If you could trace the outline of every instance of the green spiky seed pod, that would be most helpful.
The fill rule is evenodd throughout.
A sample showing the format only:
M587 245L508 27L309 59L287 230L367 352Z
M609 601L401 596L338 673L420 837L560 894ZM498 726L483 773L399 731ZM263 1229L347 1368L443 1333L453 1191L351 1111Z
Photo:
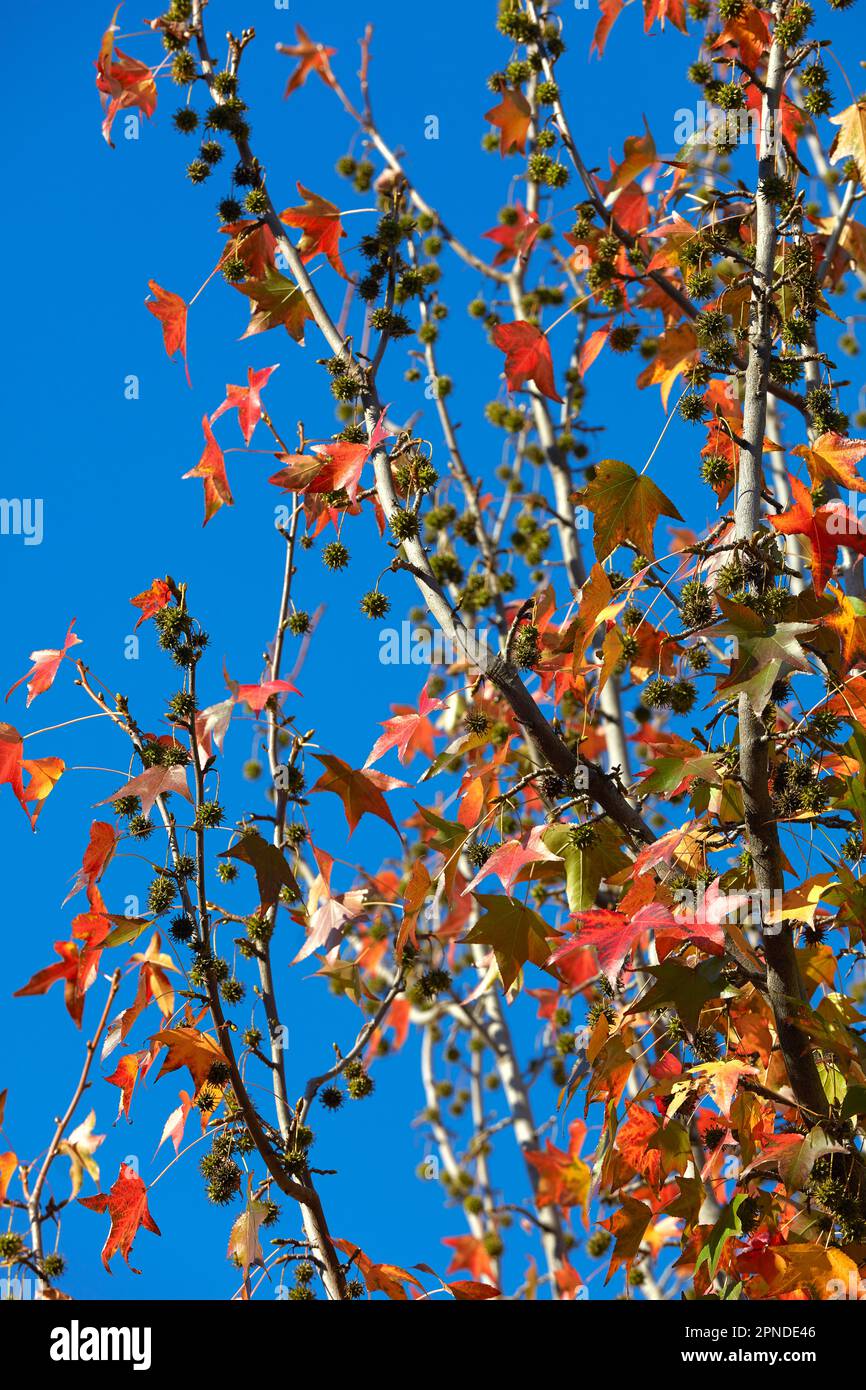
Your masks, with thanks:
M298 610L289 615L287 626L290 633L294 636L304 636L310 632L312 628L312 623L310 615L307 611L302 610Z
M213 166L219 163L224 156L224 151L222 146L217 140L207 140L202 143L200 150L200 156L208 165Z
M652 709L669 707L671 703L671 683L662 677L657 677L648 680L641 692L641 700L648 708Z
M55 1252L47 1254L43 1259L42 1264L42 1269L45 1276L48 1280L53 1280L61 1277L66 1269L66 1261L63 1256Z
M229 72L224 70L215 74L211 80L211 85L214 91L220 96L224 98L230 98L235 96L237 88L237 80L236 76Z
M680 595L680 612L684 625L690 628L704 626L711 622L714 610L712 596L707 586L699 580L689 580L683 585Z
M679 412L682 418L691 423L701 423L706 413L706 406L702 398L696 394L689 392L682 396L679 403Z
M178 881L187 881L192 877L196 869L195 859L190 854L182 854L177 857L174 866L174 872L175 876Z
M426 1000L431 1001L439 995L449 989L452 982L451 973L444 969L431 969L423 974L419 982L419 988L422 995Z
M475 709L468 709L464 718L464 723L466 728L469 733L477 735L482 735L486 733L490 726L490 720L488 715L484 711Z
M380 620L386 616L391 606L390 601L386 595L377 590L365 593L360 602L360 607L363 614L370 620Z
M9 1262L18 1258L24 1250L24 1241L21 1236L13 1232L5 1232L0 1235L0 1261Z
M688 680L679 680L672 685L670 693L670 706L673 712L681 715L689 712L692 708L697 697L697 692L693 683Z
M259 1029L254 1027L249 1027L242 1035L242 1039L244 1046L253 1050L259 1048L264 1036Z
M722 455L713 453L704 457L701 462L700 473L702 479L712 487L719 487L725 485L732 473L732 466L729 460Z
M347 1092L352 1100L361 1100L366 1098L374 1091L374 1082L367 1072L362 1070L360 1074L347 1077Z
M326 568L333 571L341 571L348 566L350 558L348 549L340 541L332 541L325 545L322 552L322 561Z
M156 914L166 911L174 902L176 895L176 885L167 876L160 875L151 882L148 892L148 905L150 910Z
M520 625L513 638L510 655L513 662L519 669L531 669L536 666L540 658L539 635L537 626L528 622Z
M244 204L246 211L255 217L264 216L269 210L269 199L265 190L260 187L254 187L249 190L244 199Z
M319 1097L322 1104L327 1110L334 1111L340 1109L344 1102L344 1096L342 1091L336 1086L332 1085L322 1089Z
M221 1159L212 1169L207 1184L206 1190L208 1199L215 1205L225 1205L232 1201L241 1189L242 1173L238 1165L231 1159Z
M181 107L174 113L173 122L175 129L182 133L192 133L197 129L199 122L199 117L197 112L191 107Z
M244 984L234 976L221 983L221 994L226 1004L230 1006L234 1006L240 1003L243 999L246 992Z
M113 803L113 808L114 812L118 817L125 818L132 818L139 815L141 808L141 802L139 797L135 796L124 796L116 799Z
M612 350L617 353L626 353L632 350L638 339L640 329L635 325L623 325L615 328L611 333L608 342Z
M702 672L707 670L710 664L711 658L707 647L701 644L688 649L688 657L689 663L693 671L698 672Z
M198 74L195 59L188 51L182 51L175 56L171 68L171 78L177 86L186 86L193 82Z
M195 159L188 164L186 174L191 183L196 184L201 184L208 178L211 172L211 166L201 159Z
M306 828L303 824L294 824L286 827L284 834L285 842L292 848L296 849L308 839L308 832Z
M161 746L162 750L160 765L167 768L174 767L182 767L188 765L190 758L188 750L178 743L169 743Z
M557 83L553 81L542 81L537 84L536 91L536 98L540 105L551 105L555 104L559 97L559 89Z
M238 876L238 869L235 864L228 862L222 862L217 865L216 870L217 877L222 883L227 884L235 881Z
M190 691L181 690L172 695L168 702L168 712L170 719L174 722L189 722L196 712L195 701Z
M713 1062L718 1060L720 1050L718 1038L712 1029L697 1029L693 1035L692 1040L692 1049L696 1057L703 1062Z
M186 943L190 941L194 933L194 925L190 918L185 915L180 915L172 920L169 931L173 940L179 943Z
M606 1253L610 1246L612 1239L610 1232L603 1230L598 1230L593 1232L587 1239L585 1248L587 1255L594 1259L603 1257Z
M221 221L227 224L234 223L242 218L243 212L242 206L239 201L230 197L221 200L218 206L218 214Z
M418 535L419 525L417 513L410 510L399 509L392 512L388 518L391 531L395 538L401 541L413 539Z
M224 809L218 801L208 800L201 803L196 814L195 823L197 827L208 830L218 828L224 821Z

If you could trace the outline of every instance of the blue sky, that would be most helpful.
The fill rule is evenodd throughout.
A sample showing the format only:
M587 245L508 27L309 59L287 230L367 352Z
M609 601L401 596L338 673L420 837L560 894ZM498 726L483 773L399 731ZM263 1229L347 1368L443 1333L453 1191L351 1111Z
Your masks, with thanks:
M223 698L222 662L236 680L256 682L275 619L282 558L267 456L226 454L234 501L203 531L201 485L181 478L201 453L201 418L222 400L226 381L244 382L247 366L281 364L267 391L268 406L286 434L303 417L308 437L330 434L334 418L314 358L326 354L313 327L304 352L279 331L241 344L247 305L217 277L194 305L189 322L190 391L180 366L165 359L158 326L143 306L149 278L190 299L211 271L220 249L215 208L227 178L194 189L183 176L194 149L170 128L178 91L162 81L156 118L112 152L102 141L93 63L111 8L84 0L44 15L24 6L8 16L10 50L41 58L10 65L6 109L21 113L5 153L7 189L30 189L14 219L6 276L4 496L44 499L43 544L0 536L4 594L0 670L5 689L26 670L31 648L59 646L74 615L83 658L111 689L125 692L142 726L154 728L174 675L145 627L137 661L124 655L135 616L128 599L165 572L188 583L192 605L211 633L211 656L202 675L207 703ZM407 7L395 0L274 5L213 0L207 11L212 35L253 23L258 33L242 62L256 148L279 206L297 202L296 180L345 206L372 206L333 173L355 132L334 97L314 78L286 104L280 99L291 62L273 52L298 22L339 50L333 64L352 91L364 22L374 23L372 83L376 116L386 139L403 146L416 185L476 252L508 196L516 165L482 153L487 73L507 61L508 45L493 33L494 3ZM32 739L28 756L62 755L69 768L32 835L9 792L0 795L0 831L5 849L1 1088L8 1085L7 1137L22 1157L40 1150L79 1070L82 1045L55 991L43 1000L9 998L67 936L76 902L59 908L86 841L92 806L119 786L129 762L122 738L99 720ZM410 1116L423 1105L414 1041L379 1069L376 1097L333 1118L318 1112L316 1161L341 1173L321 1181L331 1227L383 1261L446 1265L440 1237L465 1231L460 1211L443 1214L439 1189L414 1177L425 1143ZM313 555L297 578L298 605L327 608L300 680L299 718L315 728L321 745L357 766L363 762L393 701L415 700L424 679L418 668L380 666L375 626L345 619L385 562L367 518L347 534L354 561L345 576L331 576ZM674 30L645 37L637 5L618 20L602 63L587 58L596 13L562 5L569 52L561 69L575 131L589 163L605 170L646 114L661 152L671 148L676 109L695 100L683 76L695 45ZM112 1278L98 1264L105 1219L76 1209L63 1228L69 1287L80 1297L224 1297L235 1285L225 1254L230 1216L208 1207L192 1169L194 1153L155 1186L150 1207L165 1237L138 1236L135 1278L116 1259ZM473 470L492 476L502 439L482 421L483 405L500 390L501 359L461 307L483 286L446 253L444 295L453 312L440 340L440 365L457 383L453 407ZM290 1030L290 1088L328 1064L332 1040L351 1041L357 1017L300 968L286 968L299 942L286 946L278 977ZM605 426L598 453L642 464L664 423L657 391L628 394L635 366L608 359L590 375L587 419ZM117 1092L97 1081L89 1095L106 1140L99 1154L106 1189L122 1160L134 1154L148 1183L169 1159L154 1148L178 1090L169 1077L136 1092L132 1125L113 1123ZM695 437L675 422L654 465L654 475L697 530L710 519L709 494L696 483ZM340 808L326 796L313 806L317 840L339 859L373 865L397 847L391 830L367 818L348 845ZM19 690L4 715L25 733L91 711L66 670L27 713ZM227 738L221 797L236 811L258 807L257 793L239 775L250 750L249 725L236 724ZM425 407L424 426L438 440L432 409L418 389L404 385L399 357L383 382L398 418ZM110 908L146 887L146 867L119 855L104 885ZM509 1145L501 1144L496 1179L523 1196L526 1184ZM344 289L326 266L316 280L336 311ZM507 1278L519 1279L528 1242L514 1234ZM397 615L416 600L407 581L389 587ZM141 36L120 44L141 57L156 57L158 42ZM126 0L122 31L140 32L138 0ZM525 1006L515 1027L528 1045L538 1026ZM217 429L223 444L242 443L231 418ZM346 220L351 239L373 221L361 215ZM84 1032L98 1010L99 985L88 998ZM424 140L425 119L438 116L439 140ZM138 399L124 395L130 375L139 381Z

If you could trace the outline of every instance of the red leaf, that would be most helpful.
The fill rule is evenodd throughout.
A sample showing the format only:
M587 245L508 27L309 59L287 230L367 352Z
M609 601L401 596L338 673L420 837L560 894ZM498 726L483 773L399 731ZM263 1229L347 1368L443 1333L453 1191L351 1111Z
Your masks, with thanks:
M105 113L102 128L104 138L112 149L111 130L114 119L120 110L136 107L149 119L156 107L157 97L154 73L146 64L130 57L114 47L114 36L119 5L115 10L110 26L103 35L99 54L95 64L97 71L96 84Z
M527 136L532 119L531 107L520 88L510 88L502 87L500 103L485 114L485 119L500 129L500 152L502 157L516 148L521 153L525 152Z
M95 805L103 805L120 797L137 796L141 799L143 814L148 815L157 797L169 793L176 793L191 801L185 768L181 766L165 767L155 766L140 774L111 795Z
M273 696L285 693L301 694L289 681L279 680L262 682L258 684L238 685L234 693L236 701L244 701L253 712L260 713L269 699Z
M185 301L178 295L162 289L155 281L151 280L147 283L156 300L145 300L145 307L161 322L165 349L169 359L179 350L184 361L187 383L191 386L187 357L187 319L188 307Z
M45 649L32 652L29 657L34 663L30 670L10 687L5 700L23 683L27 681L28 697L26 703L26 708L39 695L50 689L62 661L70 647L79 644L81 640L73 632L75 618L69 626L62 649Z
M238 409L238 421L247 446L249 446L255 428L262 417L263 410L260 393L279 364L256 371L252 368L248 368L248 383L246 387L228 384L226 388L226 398L210 418L211 425L228 410Z
M811 566L813 586L816 594L822 593L830 573L836 562L837 549L842 546L866 556L866 532L862 529L858 517L841 502L834 500L816 509L810 492L797 478L788 478L796 502L783 515L770 515L770 523L779 533L804 535L809 541L811 548Z
M390 749L396 746L401 764L410 764L415 753L420 751L432 758L434 754L433 729L429 716L432 711L443 709L443 702L429 697L425 688L420 694L418 711L408 707L392 707L395 711L394 717L382 723L385 733L378 738L363 767L368 768Z
M79 947L73 942L54 942L55 952L61 956L61 961L36 972L27 984L15 992L13 997L24 997L45 994L60 979L65 981L65 1002L67 1010L77 1026L81 1026L84 1002L84 994L95 977L95 962L89 979L82 983L79 979Z
M153 616L172 601L172 592L166 581L159 579L154 579L149 589L132 598L131 603L142 610L142 615L135 624L136 630L145 621Z
M386 822L399 834L398 828L382 792L408 785L378 772L352 769L349 765L333 755L314 754L327 770L311 790L315 792L332 791L341 798L351 835L364 814L371 814Z
M496 345L506 353L505 372L508 387L512 392L518 389L528 380L532 380L542 394L561 404L562 399L557 392L554 381L552 357L549 341L537 326L522 320L518 320L511 323L498 325L494 330L493 335Z
M312 41L307 33L299 23L295 25L297 43L293 45L277 44L276 49L279 53L299 58L298 65L290 77L284 93L284 99L307 82L307 78L311 72L317 73L328 86L333 87L335 81L328 59L335 55L337 50Z
M64 900L64 904L84 887L88 890L88 894L103 875L115 852L119 837L112 824L95 821L91 824L88 844L83 857L81 868L78 872L72 887Z
M102 1262L109 1273L111 1257L119 1250L130 1269L135 1273L141 1273L129 1264L129 1258L134 1240L140 1227L158 1236L162 1234L149 1211L147 1203L147 1187L131 1166L121 1163L118 1178L108 1194L101 1193L95 1196L78 1200L81 1205L98 1212L108 1211L111 1221L109 1233L102 1251Z
M226 473L224 458L212 432L207 416L204 416L202 422L206 443L204 451L196 467L181 476L185 479L194 477L203 479L204 488L205 514L203 525L207 523L223 505L234 505Z
M301 229L304 233L297 247L302 260L305 264L319 254L324 255L334 270L345 279L349 278L339 253L339 241L346 236L341 223L341 214L336 205L307 189L298 181L297 186L302 197L306 200L304 206L288 208L279 214L280 220L288 226Z
M535 212L528 213L521 203L517 202L512 211L515 215L514 220L484 233L484 237L497 243L500 248L497 252L493 262L494 267L520 256L525 259L529 254L537 236L538 230L541 224Z

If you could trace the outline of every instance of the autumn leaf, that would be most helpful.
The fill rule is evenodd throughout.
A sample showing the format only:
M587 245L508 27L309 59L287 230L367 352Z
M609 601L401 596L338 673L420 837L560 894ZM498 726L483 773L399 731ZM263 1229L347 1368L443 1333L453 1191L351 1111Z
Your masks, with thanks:
M862 182L866 182L866 99L861 99L838 114L829 118L831 123L840 127L830 147L829 156L830 163L834 164L844 158L852 158L855 162Z
M121 1163L119 1175L108 1194L101 1193L95 1196L78 1200L81 1205L93 1211L109 1213L111 1221L110 1230L102 1251L102 1263L110 1273L110 1261L118 1250L133 1273L141 1273L128 1263L132 1246L139 1229L144 1229L158 1236L162 1234L148 1209L146 1185L131 1166Z
M857 473L856 465L866 456L866 441L847 437L834 432L825 432L811 446L799 445L790 451L805 460L813 486L828 480L837 484L840 488L862 493L866 492L866 480Z
M20 734L13 726L0 721L0 785L8 784L25 811L22 765L23 742Z
M638 553L650 559L654 558L653 529L660 515L677 520L683 519L675 506L646 474L639 475L627 464L614 458L600 461L590 483L576 496L592 512L594 519L594 548L597 559L604 562L622 542L628 541Z
M118 1086L121 1092L119 1104L118 1115L124 1114L128 1121L131 1103L135 1086L142 1072L142 1064L150 1057L150 1053L145 1051L122 1055L113 1073L105 1078L107 1082Z
M119 836L113 825L95 820L91 824L87 846L84 853L81 867L77 873L72 887L63 901L63 905L81 889L89 890L100 880L115 852Z
M392 1301L408 1301L405 1285L409 1284L419 1289L423 1287L414 1275L402 1268L388 1264L376 1264L357 1246L345 1239L335 1239L332 1244L349 1258L350 1268L353 1263L357 1268L369 1293L384 1292Z
M837 610L824 617L823 623L837 633L841 644L841 658L845 667L849 669L859 657L866 656L866 602L856 597L850 597L835 585L830 585L830 590L836 599ZM843 711L847 711L844 701L840 698Z
M249 324L241 338L246 338L282 325L296 343L304 345L304 324L313 317L304 296L298 287L275 269L268 266L263 277L259 280L236 285L236 289L251 300L251 314Z
M623 1265L629 1271L639 1251L652 1216L652 1210L644 1203L626 1195L622 1200L622 1205L608 1221L601 1223L614 1235L615 1241L610 1263L605 1280L606 1285L618 1268Z
M158 797L172 793L177 793L191 802L192 798L188 788L186 769L182 766L163 767L158 765L147 769L114 793L95 805L103 805L123 797L138 796L141 800L143 814L148 815Z
M29 780L24 790L23 804L33 829L47 797L51 793L65 770L65 762L57 757L46 757L39 759L21 759L21 768L29 774ZM26 807L30 801L36 803L32 811Z
M18 1167L17 1155L11 1151L0 1153L0 1203L5 1200L9 1185Z
M34 664L29 671L12 685L6 695L6 701L17 688L26 681L28 694L25 708L29 706L35 698L49 689L53 683L62 661L71 647L80 644L81 640L74 634L73 629L76 619L70 622L62 649L41 649L30 653L30 659Z
M99 1165L94 1161L93 1155L98 1147L102 1144L106 1136L93 1134L96 1121L95 1111L91 1111L85 1120L75 1127L59 1144L57 1151L70 1159L71 1198L76 1198L80 1189L85 1170L98 1186L100 1177Z
M298 58L299 62L289 79L284 94L284 99L305 84L310 73L317 73L328 86L333 86L335 81L328 59L335 55L337 50L314 42L300 24L295 24L296 43L292 45L284 44L276 44L276 51L285 55Z
M275 699L284 694L288 693L301 694L289 681L278 680L263 681L257 684L240 684L233 691L235 701L245 703L253 713L260 713L271 699Z
M303 233L297 248L304 264L320 254L324 255L333 269L344 279L349 279L339 252L339 243L346 235L341 223L341 214L336 205L306 188L298 181L298 191L305 200L304 206L286 208L279 215L281 221L291 227L301 229Z
M603 56L606 43L612 28L624 7L624 0L599 0L599 8L602 13L594 31L592 43L590 49L590 58L594 50L600 58Z
M580 1152L586 1133L586 1125L578 1119L572 1123L569 1129L569 1147L567 1152L558 1148L548 1139L543 1150L525 1150L525 1157L537 1171L539 1178L535 1194L535 1204L539 1209L545 1206L556 1205L566 1208L580 1207L586 1219L592 1181L592 1170L580 1157Z
M172 590L166 581L159 579L154 579L149 589L130 599L131 604L142 610L142 615L137 621L135 626L136 630L145 621L151 618L159 611L172 602Z
M244 1299L248 1299L250 1295L249 1278L250 1268L264 1265L264 1257L258 1231L270 1212L269 1204L255 1199L252 1194L252 1173L247 1174L247 1195L244 1209L234 1221L230 1233L226 1256L241 1268L243 1276Z
M443 701L429 697L426 686L420 696L417 711L412 708L396 707L394 717L383 722L384 733L377 739L364 765L366 770L391 748L397 748L400 763L404 765L411 763L416 752L420 751L430 758L434 756L433 727L428 715L443 708Z
M519 201L509 209L509 220L501 225L484 233L484 237L496 243L499 247L492 264L498 266L520 256L526 258L535 242L541 224L535 212L528 212Z
M234 859L252 866L255 872L261 908L264 912L278 901L282 888L287 887L293 897L300 897L300 890L293 874L281 850L267 841L255 831L243 836L235 845L219 854L219 858Z
M498 105L485 113L484 119L500 130L500 153L503 157L514 149L524 154L532 115L530 104L520 89L503 86L500 93L501 99Z
M15 992L13 997L25 997L45 994L57 981L64 980L65 1005L76 1026L81 1027L84 1003L84 994L93 982L96 971L96 963L84 981L79 980L79 948L75 942L56 941L53 949L61 957L61 961L37 971L26 985Z
M225 468L224 456L215 439L208 419L205 415L201 421L206 443L204 451L197 465L181 477L202 479L204 487L205 515L203 525L207 523L223 505L234 505Z
M543 395L557 402L562 400L556 390L553 373L553 364L549 341L537 326L522 320L517 320L511 323L497 325L492 332L495 345L506 353L505 370L507 386L510 391L517 391L527 380L532 381Z
M248 386L226 384L226 398L210 418L211 425L221 416L229 410L238 409L238 420L246 445L249 446L253 433L263 414L261 393L279 363L269 367L260 369L248 368Z
M210 1071L215 1065L223 1072L226 1066L226 1058L220 1046L211 1037L187 1024L156 1032L150 1040L152 1044L161 1044L167 1048L167 1053L156 1079L181 1067L187 1067L194 1083L194 1094L198 1095L203 1086L210 1083ZM223 1082L213 1084L220 1090Z
M109 29L104 33L95 66L97 71L96 82L104 112L102 135L110 147L115 148L110 137L113 123L120 110L138 108L147 119L153 115L158 100L154 73L148 65L124 53L114 45L114 37L117 27L117 16L121 7L117 5Z
M145 301L145 306L161 323L166 353L170 359L179 350L184 362L187 383L191 388L191 384L187 356L187 319L188 307L186 303L179 295L163 289L155 281L151 280L147 283L155 299Z
M696 361L699 355L695 331L689 322L668 329L658 338L654 359L637 377L638 388L643 389L652 385L660 385L663 405L667 409L670 393L676 379L688 365Z
M816 594L823 593L829 574L835 565L838 547L856 550L860 555L866 555L866 531L861 527L858 517L836 498L817 509L810 493L798 479L788 476L795 503L782 515L771 515L769 519L773 528L783 535L804 535L810 543L812 583Z
M490 874L498 875L506 894L510 894L516 882L526 869L540 862L562 863L560 856L550 851L542 839L547 829L543 824L534 827L520 839L510 839L495 849L463 891L464 895L474 890L475 886Z
M645 132L644 136L629 136L624 143L624 159L614 170L607 188L605 202L608 207L617 201L616 195L633 182L657 161L655 145L644 118Z
M442 1243L454 1252L446 1273L455 1273L465 1269L469 1271L473 1280L479 1282L485 1278L493 1281L494 1273L492 1261L483 1240L471 1235L443 1238Z
M375 771L352 768L336 756L323 754L314 754L326 769L313 788L312 792L332 792L341 798L351 835L364 814L370 814L384 821L400 835L397 825L382 793L408 784Z
M547 938L553 931L540 916L522 903L501 895L476 894L476 900L484 913L464 937L465 942L485 945L492 948L503 985L506 990L512 985L527 961L543 967L550 953Z

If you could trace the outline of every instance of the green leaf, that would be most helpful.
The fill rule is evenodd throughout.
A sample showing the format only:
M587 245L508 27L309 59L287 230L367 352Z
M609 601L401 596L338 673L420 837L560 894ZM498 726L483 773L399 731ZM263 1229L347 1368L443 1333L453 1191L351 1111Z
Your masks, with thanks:
M697 1028L702 1008L709 1000L719 998L726 983L723 958L712 958L691 969L671 961L646 969L655 979L655 984L626 1012L630 1014L666 1007L674 1007L691 1033Z
M646 474L638 474L627 463L614 459L605 459L598 464L594 478L578 495L580 502L594 514L594 546L597 559L603 562L624 540L630 543L638 553L654 559L653 528L660 514L682 522L681 515L674 505Z
M842 1106L840 1117L843 1121L860 1115L866 1115L866 1086L855 1084L848 1087Z
M731 1239L743 1234L743 1227L738 1212L743 1203L748 1200L747 1194L741 1193L734 1196L731 1202L724 1207L701 1249L695 1267L695 1275L700 1270L704 1263L708 1263L710 1278L715 1278L725 1245Z
M476 899L485 913L463 939L467 942L492 946L504 988L509 989L528 960L542 967L551 953L546 940L552 930L541 917L522 903L500 895L476 894Z

